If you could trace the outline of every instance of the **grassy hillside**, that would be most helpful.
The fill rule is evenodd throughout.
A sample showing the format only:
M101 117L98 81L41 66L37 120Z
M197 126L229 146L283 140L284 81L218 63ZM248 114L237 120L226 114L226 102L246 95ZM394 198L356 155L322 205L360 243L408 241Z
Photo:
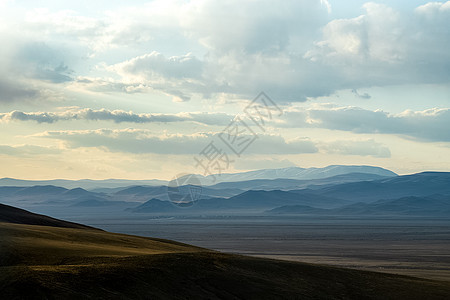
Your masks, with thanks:
M59 227L68 228L91 229L96 230L100 230L87 226L83 225L56 219L43 215L35 214L25 210L10 206L6 205L0 203L0 222L13 223L20 224L37 225Z
M143 255L206 251L200 248L170 241L117 234L94 230L64 228L30 225L0 223L0 266L23 265L53 265L80 264L87 262L94 263L105 258L113 258Z
M117 299L284 299L448 299L450 295L450 283L409 277L307 264L281 261L225 254L171 241L117 234L97 230L8 223L0 222L0 291L3 299L88 299L92 298Z

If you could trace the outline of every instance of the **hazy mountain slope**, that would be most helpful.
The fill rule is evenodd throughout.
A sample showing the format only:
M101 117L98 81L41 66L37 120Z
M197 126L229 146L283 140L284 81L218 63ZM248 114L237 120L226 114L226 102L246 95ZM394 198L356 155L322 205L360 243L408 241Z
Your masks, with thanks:
M112 206L110 207L121 205L127 207L132 207L138 205L138 203L121 201L107 194L90 192L81 188L77 188L69 190L61 187L49 186L35 186L31 187L0 187L0 201L8 205L19 206L28 209L43 207L69 207L89 207ZM129 198L124 197L126 201ZM147 196L146 200L150 198Z
M222 182L228 182L245 181L259 179L279 179L277 178L304 180L319 179L352 173L362 173L390 177L397 175L393 172L379 167L367 166L343 166L335 165L322 168L307 168L293 167L277 169L267 169L229 174L223 174L203 177L199 175L204 185L213 185ZM24 180L9 178L0 178L0 186L12 186L19 187L52 185L69 189L80 188L90 190L97 189L113 189L131 186L158 186L167 185L168 181L155 179L151 180L132 180L118 179L96 180L85 179L79 180L65 180L61 179L51 180ZM213 178L217 179L216 182Z
M281 178L286 179L309 180L326 178L351 173L361 173L372 174L389 177L398 176L393 172L379 167L367 166L355 166L334 165L322 168L307 168L293 167L277 169L265 169L239 173L232 173L216 175L210 175L202 178L201 180L204 185L213 185L222 182L229 182L244 181L262 179L277 179Z
M272 190L279 189L288 190L308 188L321 188L325 186L332 185L341 184L350 182L367 181L377 180L386 178L386 176L376 175L378 174L360 173L348 173L325 178L308 180L288 179L281 178L277 179L260 179L232 182L222 182L208 187L210 188L217 189L231 188L243 190Z
M400 176L371 181L365 181L341 184L319 188L284 191L279 190L263 191L248 191L226 199L221 198L200 200L190 207L182 209L175 206L171 206L167 203L162 203L152 200L145 206L137 207L133 212L162 213L172 212L186 214L212 212L217 213L257 213L276 208L284 207L274 211L279 214L284 210L288 213L325 213L330 215L353 214L389 214L388 205L378 203L370 206L361 204L358 202L373 202L379 200L392 200L412 196L423 197L434 194L450 195L450 173L427 172L412 175ZM434 198L421 199L423 206L413 207L411 202L406 203L390 203L392 214L406 214L415 215L424 214L428 205L428 215L434 214L438 215L447 214L447 208L443 202L439 202ZM306 209L306 205L312 208L328 209L326 212L312 209ZM351 206L345 206L353 203L358 203Z
M13 196L24 196L33 195L50 196L54 196L59 195L67 191L67 189L60 187L50 185L47 185L43 186L39 186L25 187L21 189L16 191Z
M150 199L144 203L134 208L128 209L132 212L141 213L160 213L177 212L181 209L170 202L157 199Z
M297 214L328 215L337 216L341 215L348 216L366 216L370 215L385 216L405 216L450 217L450 196L446 195L430 195L432 196L420 197L414 196L404 197L397 199L385 200L381 200L371 203L356 203L333 209L320 209L309 206L295 205L288 205L282 206L266 211L266 213L278 215L283 214L290 215Z
M326 209L322 209L304 205L284 205L286 206L282 206L271 209L265 212L268 214L277 215L281 215L285 214L287 215L294 214L298 214L302 215L303 214L308 215L315 214L322 215L326 215L333 210Z
M347 203L346 201L324 196L318 196L307 191L299 191L295 193L288 191L273 190L275 191L249 191L230 198L225 202L236 207L268 207L279 204L288 205L286 204L308 205L316 207L332 207L341 206Z
M436 195L421 197L414 196L404 197L392 200L382 200L371 203L359 203L343 207L335 210L336 213L341 214L381 215L404 215L413 216L411 215L420 216L450 216L450 196Z
M426 172L417 174L400 176L379 180L348 183L328 187L317 190L317 194L344 199L352 200L356 202L368 202L383 199L392 199L409 196L425 196L435 194L450 194L450 172Z
M307 205L322 208L335 208L349 203L349 201L323 196L313 194L306 190L293 192L276 190L272 191L255 191L251 190L229 198L219 198L203 199L196 202L191 206L181 208L172 204L168 201L162 201L158 199L152 199L141 205L131 210L132 212L143 213L177 213L182 214L209 213L241 213L250 212L248 213L262 212L268 209L285 205Z
M36 214L17 208L2 204L0 204L0 222L35 225L48 226L69 228L90 229L94 228L87 226L70 222L58 220L47 216Z
M95 180L86 179L78 180L65 180L61 179L49 180L24 180L9 178L0 178L0 186L10 186L23 187L41 185L50 185L62 187L69 189L80 188L91 190L91 189L108 188L118 188L126 186L139 185L166 185L168 181L160 180L135 180L117 179Z
M168 193L168 186L131 186L133 187L126 188L112 194L111 195L114 199L118 200L137 201L146 201L152 198L156 198L160 200L169 200ZM202 187L201 191L200 198L223 197L229 197L234 196L245 191L240 189L235 188L231 188L215 189L207 187ZM191 186L180 186L179 188L185 190ZM169 187L174 191L176 192L177 187Z

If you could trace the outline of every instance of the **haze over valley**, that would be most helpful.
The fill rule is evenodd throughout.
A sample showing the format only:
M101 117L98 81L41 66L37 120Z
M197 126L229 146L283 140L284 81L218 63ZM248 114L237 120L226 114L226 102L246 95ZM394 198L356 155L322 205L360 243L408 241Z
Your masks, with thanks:
M406 0L282 0L228 0L30 1L0 0L0 299L426 299L450 299L450 50L450 1Z

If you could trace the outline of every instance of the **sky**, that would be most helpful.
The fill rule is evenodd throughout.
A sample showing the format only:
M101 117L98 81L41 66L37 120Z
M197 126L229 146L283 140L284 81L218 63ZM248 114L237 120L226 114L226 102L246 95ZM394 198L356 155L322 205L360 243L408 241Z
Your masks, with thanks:
M170 179L181 173L225 173L267 168L300 167L321 167L338 164L380 166L401 174L429 171L450 171L450 6L450 2L405 1L267 0L214 1L204 0L101 1L0 0L0 176L26 179L81 178Z

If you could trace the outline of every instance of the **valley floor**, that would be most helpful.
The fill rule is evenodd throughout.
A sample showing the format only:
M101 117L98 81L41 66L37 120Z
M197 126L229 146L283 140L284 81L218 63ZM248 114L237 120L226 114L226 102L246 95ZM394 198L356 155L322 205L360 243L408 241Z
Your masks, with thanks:
M138 219L95 220L75 220L115 232L171 239L223 252L337 266L415 276L424 278L450 281L450 220L442 219L351 219L288 218L258 217L212 217L184 218L177 217L159 218L146 218Z
M3 299L409 299L447 299L450 295L450 282L433 280L302 263L291 262L220 253L166 240L145 238L111 233L92 229L58 228L46 226L0 223L0 292Z

